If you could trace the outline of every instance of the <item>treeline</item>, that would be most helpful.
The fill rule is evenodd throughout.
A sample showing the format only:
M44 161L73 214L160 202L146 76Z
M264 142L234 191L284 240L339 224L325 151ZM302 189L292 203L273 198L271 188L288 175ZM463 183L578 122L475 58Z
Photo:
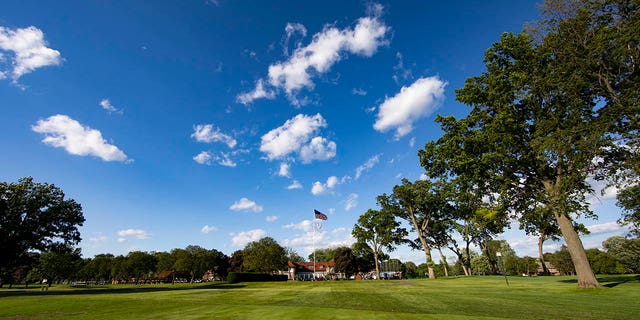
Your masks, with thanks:
M640 235L640 120L640 65L640 35L638 28L640 9L638 1L614 0L547 0L541 6L541 19L518 33L503 33L498 41L485 51L483 72L467 79L463 87L455 90L455 100L468 106L468 113L463 117L439 115L435 118L443 133L439 138L427 142L417 154L427 180L413 182L405 180L388 195L378 196L378 209L363 213L352 234L377 254L383 249L392 250L393 245L405 242L424 251L430 278L436 277L431 249L440 253L446 248L451 249L462 262L466 275L471 267L469 244L476 244L486 257L491 273L498 272L498 256L486 253L488 241L516 220L526 232L539 238L539 258L543 261L542 242L563 237L574 265L579 288L600 287L579 236L587 230L576 222L579 217L594 218L587 197L595 192L592 181L619 188L618 203L624 210L620 223L629 225L633 234ZM408 224L418 238L409 240L403 223Z

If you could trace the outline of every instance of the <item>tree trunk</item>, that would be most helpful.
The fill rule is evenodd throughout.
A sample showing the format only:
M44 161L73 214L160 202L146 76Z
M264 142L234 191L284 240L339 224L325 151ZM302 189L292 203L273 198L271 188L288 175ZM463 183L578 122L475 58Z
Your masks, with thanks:
M543 271L543 275L547 276L551 274L546 266L544 258L543 249L544 236L545 235L541 234L538 241L539 256Z
M564 238L569 252L575 267L576 274L578 279L578 288L596 288L601 286L595 277L588 260L582 243L576 231L575 230L571 221L566 215L554 212L555 216Z
M378 255L375 250L374 253L374 258L376 274L376 280L380 280L379 265L378 259Z
M448 265L446 259L446 258L443 253L440 246L438 246L437 249L441 257L443 265L444 273L445 273L445 277L449 277L448 269Z
M433 266L434 264L431 255L431 248L427 242L424 234L423 233L423 229L419 226L416 218L414 214L412 209L409 208L411 221L415 229L418 234L419 239L421 243L426 256L426 260L428 268L429 279L436 279L435 272Z

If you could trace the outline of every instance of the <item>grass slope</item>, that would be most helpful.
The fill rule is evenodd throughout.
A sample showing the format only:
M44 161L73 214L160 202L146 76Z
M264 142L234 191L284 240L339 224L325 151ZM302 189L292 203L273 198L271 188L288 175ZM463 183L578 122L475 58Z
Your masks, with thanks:
M222 284L182 285L107 286L80 289L60 286L43 293L39 289L15 290L0 289L0 319L280 319L530 319L640 319L640 276L600 277L605 287L598 289L578 289L574 277L509 278L509 287L501 277L477 277L428 280L310 282Z

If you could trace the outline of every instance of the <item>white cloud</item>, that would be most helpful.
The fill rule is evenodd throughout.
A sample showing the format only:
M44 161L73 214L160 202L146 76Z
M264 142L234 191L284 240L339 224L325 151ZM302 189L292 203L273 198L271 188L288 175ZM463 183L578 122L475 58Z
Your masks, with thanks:
M219 156L217 155L214 157L218 164L223 166L230 167L236 167L237 164L232 160L230 158L228 153L221 152Z
M286 239L283 241L285 246L291 247L298 246L306 246L311 247L315 241L316 247L322 247L322 244L326 242L325 240L327 233L326 231L321 229L321 224L314 222L310 220L304 220L299 223L293 223L283 226L284 229L294 230L298 230L301 232L294 235L295 238L290 239Z
M370 158L362 165L356 168L356 173L354 179L357 180L359 179L362 173L374 167L379 161L380 154L379 154Z
M321 137L314 137L308 145L304 145L300 150L300 158L303 163L309 163L315 160L327 160L335 157L336 153L336 143L325 138Z
M595 235L615 232L623 230L626 228L620 225L615 221L611 221L613 222L610 222L588 226L585 227L591 232L590 235Z
M339 29L331 25L325 25L322 31L313 35L311 42L305 46L298 46L291 55L288 60L270 65L268 69L268 82L274 88L284 90L291 103L297 106L304 104L297 98L297 94L302 88L313 89L314 84L311 80L314 76L328 72L332 66L343 58L344 54L354 54L366 57L372 56L379 47L387 43L386 36L390 28L379 19L383 8L379 5L372 5L378 9L371 10L371 15L358 19L357 24L352 28ZM246 93L239 95L249 98L243 101L249 102L253 101L252 96ZM294 26L289 26L288 34L294 30ZM258 89L259 82L254 93Z
M211 163L212 156L210 152L206 151L203 151L197 155L193 157L193 160L200 164L206 165L210 165Z
M335 156L336 143L335 143L317 135L321 128L328 127L325 120L319 113L313 116L299 114L293 118L288 120L281 126L270 131L261 137L261 142L260 151L266 153L268 160L281 159L285 158L291 154L297 152L304 163L310 162L314 160L326 160Z
M354 208L358 205L358 195L354 193L351 193L347 199L345 203L345 211L347 211L347 212Z
M324 184L319 181L314 182L312 186L312 190L311 191L313 195L319 195L328 193L328 192L340 183L339 179L335 176L330 176Z
M93 243L103 243L108 241L110 239L106 236L97 236L93 237L90 237L88 240Z
M214 142L221 142L226 144L230 148L234 148L238 142L235 139L228 135L221 132L219 128L214 128L213 124L208 124L204 125L194 125L194 131L191 136L199 142L209 143Z
M266 233L266 231L259 229L253 229L255 230L244 231L237 233L231 233L232 239L232 245L236 247L242 247L247 245L248 243L260 240Z
M122 237L121 237L117 239L118 244L119 243L123 243L127 241L127 239Z
M122 110L117 108L111 104L110 100L108 99L102 99L99 104L102 108L110 113L122 113Z
M207 165L211 165L213 160L220 165L228 167L236 167L237 164L232 160L230 158L230 154L222 152L218 155L215 155L207 151L203 151L197 155L193 157L193 160L200 164Z
M59 65L62 61L61 56L59 51L49 48L44 38L43 32L39 29L33 26L13 30L0 26L0 50L9 51L13 52L15 56L10 60L13 67L11 71L11 77L15 83L23 75L31 72L38 68L53 65ZM6 76L6 72L2 72L2 74Z
M106 142L100 131L82 125L77 121L65 115L54 115L44 120L40 120L30 128L35 132L46 135L42 142L51 146L63 148L69 153L75 155L86 156L90 155L98 157L105 161L127 161L127 156L117 147Z
M303 188L302 184L297 180L294 180L287 188L288 190L299 189Z
M409 142L409 146L412 148L414 147L416 139L415 137L412 137Z
M368 92L363 89L357 88L353 88L352 90L352 94L362 96L366 96Z
M214 226L205 225L201 230L201 233L205 234L209 234L207 233L218 231L218 228Z
M254 90L250 92L240 94L236 97L236 101L242 104L247 105L251 103L255 100L263 98L270 99L275 99L275 92L264 88L264 84L262 79L256 80L256 86Z
M299 23L287 23L285 30L286 35L282 41L283 53L284 57L289 55L288 49L290 40L296 33L300 34L303 39L307 34L307 30L305 26ZM302 46L299 41L296 45L298 47Z
M125 241L127 237L139 239L141 240L148 239L152 236L147 232L141 229L127 229L125 230L121 230L117 232L118 236L122 237L117 241L122 242L120 239L125 239Z
M284 177L289 177L291 176L290 169L290 164L284 162L280 164L278 175Z
M230 206L230 209L234 211L252 211L257 213L262 211L263 207L259 205L245 197L241 198L241 199Z
M408 87L402 87L400 92L393 97L387 99L379 106L379 110L376 121L374 125L374 129L381 132L385 132L391 129L396 129L395 137L398 139L412 131L414 122L423 117L430 115L439 105L444 98L444 89L447 83L442 81L436 76L427 78L421 78Z
M268 216L264 219L268 222L273 222L277 220L278 220L279 217L277 216Z

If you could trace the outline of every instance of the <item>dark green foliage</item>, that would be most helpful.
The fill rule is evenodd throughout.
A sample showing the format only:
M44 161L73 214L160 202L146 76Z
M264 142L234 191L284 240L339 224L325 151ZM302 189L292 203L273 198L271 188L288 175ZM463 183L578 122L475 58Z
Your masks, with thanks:
M334 258L334 256L336 249L332 248L318 248L313 252L308 255L308 261L313 261L314 259L314 252L315 254L315 261L329 261Z
M568 249L563 245L561 249L553 253L549 253L545 255L545 260L550 262L554 266L555 266L562 275L575 275L575 268Z
M288 258L286 250L276 242L273 238L267 237L250 243L243 249L243 264L244 270L255 272L263 272L268 273L282 270L286 267Z
M81 206L75 200L65 198L64 191L52 184L34 182L32 177L22 178L16 183L0 182L0 272L20 264L20 260L30 251L39 251L44 252L60 245L75 245L81 240L78 226L82 226L84 219Z
M594 273L599 274L621 274L626 273L626 269L623 264L619 261L612 255L597 249L588 249L586 253Z
M356 273L357 271L357 263L356 258L351 249L347 247L340 247L335 249L334 258L333 257L335 265L334 268L335 272L340 273L344 273L347 278Z
M245 272L229 272L227 279L227 283L252 282L263 282L284 281L288 281L288 275L282 275L261 273Z
M603 249L623 265L625 269L625 273L640 273L640 238L628 239L621 236L615 236L609 238L603 242Z

